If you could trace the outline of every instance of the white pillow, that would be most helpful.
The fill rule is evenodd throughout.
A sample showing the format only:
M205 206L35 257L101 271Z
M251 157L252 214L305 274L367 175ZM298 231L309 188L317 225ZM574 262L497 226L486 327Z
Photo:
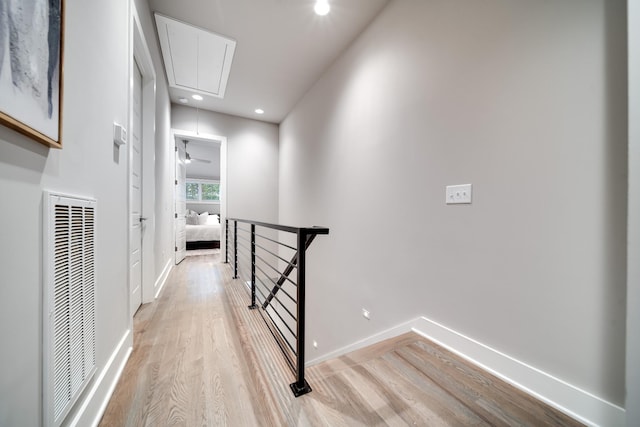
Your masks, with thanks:
M200 214L197 216L198 225L204 225L208 222L207 221L209 215L208 212L204 212Z
M198 225L198 214L194 212L195 213L188 213L186 216L186 224L189 225Z
M207 219L206 225L215 225L219 224L219 219L217 215L212 215L210 214Z

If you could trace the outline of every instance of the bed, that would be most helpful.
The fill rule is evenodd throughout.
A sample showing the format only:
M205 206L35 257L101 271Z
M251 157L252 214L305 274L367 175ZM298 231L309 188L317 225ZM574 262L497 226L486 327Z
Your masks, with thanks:
M221 231L219 218L219 214L209 214L208 212L198 213L194 211L188 211L186 218L186 246L187 250L193 249L214 248L220 248Z

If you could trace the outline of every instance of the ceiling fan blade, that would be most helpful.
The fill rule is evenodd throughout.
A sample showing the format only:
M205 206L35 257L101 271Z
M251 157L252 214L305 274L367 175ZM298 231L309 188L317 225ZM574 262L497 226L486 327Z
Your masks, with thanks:
M191 157L191 161L205 163L211 163L211 161L206 159L192 158Z
M211 163L211 161L206 159L202 159L196 158L191 157L187 150L187 145L189 141L185 139L183 139L185 146L186 163L195 162L207 163Z

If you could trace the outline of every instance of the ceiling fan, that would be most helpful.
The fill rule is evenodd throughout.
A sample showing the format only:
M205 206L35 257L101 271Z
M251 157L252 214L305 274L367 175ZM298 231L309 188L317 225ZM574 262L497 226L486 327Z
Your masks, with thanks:
M194 158L191 157L187 150L187 145L189 141L186 139L182 140L185 146L186 160L184 161L188 164L192 162L193 161L194 162L211 163L211 161L206 159Z

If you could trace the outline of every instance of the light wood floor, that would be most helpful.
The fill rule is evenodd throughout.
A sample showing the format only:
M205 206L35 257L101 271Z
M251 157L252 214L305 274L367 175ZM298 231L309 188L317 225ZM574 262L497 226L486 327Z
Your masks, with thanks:
M314 391L296 399L287 385L295 379L258 312L247 309L248 297L245 286L238 280L232 280L229 266L219 263L219 255L190 256L173 270L161 297L154 303L141 307L134 320L134 350L102 419L100 426L333 426L382 425L455 426L478 425L511 426L576 426L580 424L473 366L428 340L410 333L307 369L307 378Z

